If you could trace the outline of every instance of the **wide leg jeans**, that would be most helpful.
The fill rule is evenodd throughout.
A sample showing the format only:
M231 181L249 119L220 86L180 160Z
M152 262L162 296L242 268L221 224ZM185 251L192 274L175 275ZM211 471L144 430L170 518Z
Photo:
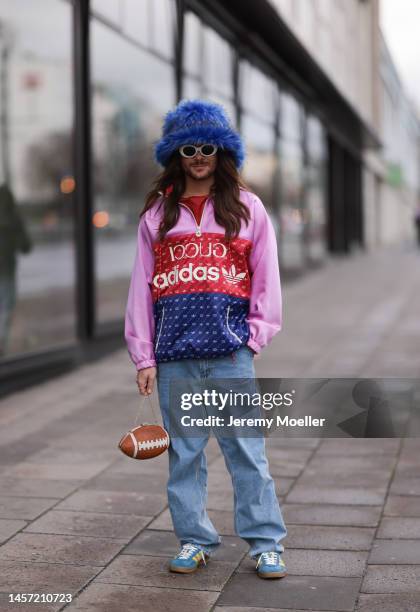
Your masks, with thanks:
M284 552L282 541L288 534L275 491L275 485L270 473L265 451L265 440L263 436L255 437L218 436L218 442L232 480L234 495L234 526L237 534L250 545L249 556L254 557L263 552L271 551ZM169 449L169 477L167 485L168 500L175 533L181 544L189 542L200 545L210 554L220 545L221 538L210 519L206 510L207 496L207 465L204 450L208 441L209 435L201 437L172 437ZM230 355L213 358L184 359L158 363L157 384L164 427L169 430L170 400L170 381L182 378L206 379L255 378L253 352L245 345Z

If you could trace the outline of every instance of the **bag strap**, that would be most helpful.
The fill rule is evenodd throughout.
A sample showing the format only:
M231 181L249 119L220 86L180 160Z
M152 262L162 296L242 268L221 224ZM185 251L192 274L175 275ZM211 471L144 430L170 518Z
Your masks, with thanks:
M135 428L138 424L138 421L140 416L141 410L145 405L147 401L149 403L148 404L151 409L153 417L154 423L158 424L158 421L151 396L147 395L148 396L142 396L141 398L140 405L140 409L138 413L137 414L136 420L134 426Z

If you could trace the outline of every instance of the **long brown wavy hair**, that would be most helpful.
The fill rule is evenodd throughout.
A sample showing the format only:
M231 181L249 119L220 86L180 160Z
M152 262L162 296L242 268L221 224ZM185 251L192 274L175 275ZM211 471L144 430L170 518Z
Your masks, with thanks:
M210 196L213 197L215 217L216 222L224 228L226 238L230 239L237 236L240 230L242 218L247 226L250 218L249 208L239 199L240 187L246 190L250 190L238 173L233 157L228 151L217 149L217 162L214 177L214 182L210 190ZM172 186L172 190L164 197L164 211L158 232L159 241L163 239L166 233L177 223L180 212L179 200L184 193L186 183L185 174L182 167L179 153L175 152L171 157L169 163L153 182L152 189L147 193L144 209L140 212L140 217L150 209L158 198L165 194L168 188Z

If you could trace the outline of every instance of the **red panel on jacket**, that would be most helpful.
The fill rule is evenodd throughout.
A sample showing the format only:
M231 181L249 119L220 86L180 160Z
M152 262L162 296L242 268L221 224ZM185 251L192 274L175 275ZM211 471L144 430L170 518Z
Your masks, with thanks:
M217 233L206 233L199 237L194 234L179 235L167 237L161 242L156 242L153 247L156 260L156 266L152 289L154 302L163 296L201 292L208 293L223 293L238 297L248 298L251 290L250 277L248 266L248 259L252 244L250 240L238 237L233 239L229 244L224 235Z

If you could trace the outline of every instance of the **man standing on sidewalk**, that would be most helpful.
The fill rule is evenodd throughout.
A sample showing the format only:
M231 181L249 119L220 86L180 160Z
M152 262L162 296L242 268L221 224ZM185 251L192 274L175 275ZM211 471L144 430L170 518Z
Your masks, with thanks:
M259 197L247 189L237 173L244 160L243 144L239 135L233 130L222 106L201 100L185 100L166 115L161 141L156 144L155 157L164 168L147 197L139 222L137 251L131 279L126 312L125 335L129 353L138 371L137 380L140 394L151 394L157 374L159 401L165 428L170 429L170 383L178 379L187 378L196 380L226 378L255 379L254 358L281 328L282 314L281 289L275 233L267 212ZM281 556L286 529L265 454L265 441L262 434L258 437L218 437L234 489L236 533L250 545L249 555L255 560L258 575L263 578L279 578L286 575L286 566ZM190 573L206 562L222 541L206 511L207 471L204 451L209 436L172 437L169 452L168 500L175 532L182 548L169 566L172 572Z

